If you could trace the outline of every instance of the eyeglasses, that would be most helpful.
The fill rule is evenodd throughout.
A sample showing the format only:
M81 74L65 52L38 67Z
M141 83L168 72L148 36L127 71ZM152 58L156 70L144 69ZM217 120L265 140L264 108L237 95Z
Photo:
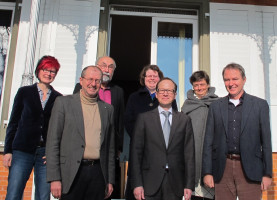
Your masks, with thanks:
M145 75L146 78L152 78L156 79L160 77L157 75Z
M175 90L161 89L157 89L157 92L160 94L168 93L169 94L174 94L175 92Z
M202 88L208 85L206 84L193 84L193 88L200 88L198 87Z
M108 70L111 70L115 68L115 65L113 64L108 65L105 63L101 63L103 64L97 64L97 67L98 65L101 69L105 69L108 68Z
M93 78L89 79L88 79L84 77L81 78L85 79L88 83L88 84L92 84L90 83L95 82L95 84L100 84L101 83L101 79L91 79Z
M45 73L50 73L50 75L56 75L57 72L56 71L52 71L47 69L43 69L41 70Z

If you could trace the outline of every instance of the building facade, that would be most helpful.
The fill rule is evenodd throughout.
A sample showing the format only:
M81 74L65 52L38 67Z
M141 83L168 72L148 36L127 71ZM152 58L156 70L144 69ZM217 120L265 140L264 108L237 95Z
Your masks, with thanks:
M150 63L159 65L166 76L173 78L178 84L179 91L177 101L179 108L186 98L186 91L191 89L188 79L192 72L198 70L205 70L211 75L211 85L215 87L218 95L223 96L227 95L223 82L221 72L224 66L231 62L236 62L245 67L247 79L245 89L248 93L258 96L267 100L270 106L270 110L274 166L274 185L270 191L264 193L263 199L277 199L276 179L277 175L276 157L277 147L277 124L273 124L277 119L277 0L133 0L10 0L0 1L0 44L0 91L1 95L0 108L0 151L3 151L5 133L15 94L20 86L37 82L33 75L36 62L44 55L51 55L56 57L61 64L61 68L53 84L54 88L65 95L72 93L75 85L78 81L82 69L86 66L95 63L98 56L109 55L115 59L117 67L113 80L124 89L127 98L129 94L138 88L139 73L143 66ZM5 184L0 186L0 192L1 187L5 189ZM0 181L6 178L1 177Z

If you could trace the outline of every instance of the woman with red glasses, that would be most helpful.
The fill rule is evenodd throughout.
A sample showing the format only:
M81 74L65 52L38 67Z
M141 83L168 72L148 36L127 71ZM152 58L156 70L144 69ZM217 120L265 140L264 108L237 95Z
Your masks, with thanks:
M19 89L15 97L12 111L6 133L3 164L5 167L9 168L8 184L6 200L21 200L26 183L28 180L33 168L34 168L35 196L35 200L50 200L50 186L46 179L46 167L45 148L48 125L53 105L56 97L62 95L50 85L54 80L60 68L60 65L57 59L51 56L43 56L38 63L35 72L38 82L32 85L19 88Z

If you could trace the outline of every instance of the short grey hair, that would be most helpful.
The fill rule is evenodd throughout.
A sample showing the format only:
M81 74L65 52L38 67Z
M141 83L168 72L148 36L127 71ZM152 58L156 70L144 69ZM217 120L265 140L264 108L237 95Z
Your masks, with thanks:
M115 68L116 68L116 63L114 59L108 56L100 56L102 57L98 57L95 63L96 67L98 64L100 59L105 58L103 57L108 57L113 60Z

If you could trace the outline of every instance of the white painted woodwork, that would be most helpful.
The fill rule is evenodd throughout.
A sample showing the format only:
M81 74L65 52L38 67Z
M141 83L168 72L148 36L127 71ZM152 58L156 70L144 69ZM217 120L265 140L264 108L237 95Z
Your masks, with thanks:
M230 4L210 3L210 34L211 66L211 85L216 87L216 93L220 96L225 96L227 93L225 89L221 74L222 70L228 63L235 62L240 64L245 68L247 80L245 87L247 93L266 99L270 106L271 116L271 124L273 151L277 152L277 124L273 122L277 121L277 86L276 82L277 76L277 65L276 61L277 49L276 45L277 39L277 7L259 6Z

